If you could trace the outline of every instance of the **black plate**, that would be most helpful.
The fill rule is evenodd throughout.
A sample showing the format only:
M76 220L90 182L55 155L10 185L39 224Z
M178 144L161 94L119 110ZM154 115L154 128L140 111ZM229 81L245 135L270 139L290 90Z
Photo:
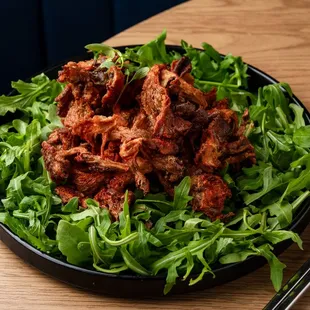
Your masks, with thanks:
M56 259L39 251L19 238L8 229L4 225L0 224L0 238L11 250L25 261L39 269L43 272L69 284L85 289L104 294L114 295L118 297L151 297L163 295L163 290L165 283L165 276L144 277L144 276L106 274L78 267ZM265 264L266 260L261 257L253 256L243 262L222 266L214 270L215 278L208 274L205 275L204 279L193 286L188 286L188 282L184 281L178 280L171 293L184 293L213 287L234 280L259 268ZM278 83L278 81L256 68L249 65L248 72L250 76L249 81L249 89L254 92L260 87L270 84ZM308 198L300 207L289 229L300 234L306 227L310 220L310 199ZM278 255L287 249L292 243L289 239L275 246L274 253ZM305 109L304 116L306 123L310 125L310 114L299 100L294 95L292 101ZM51 78L56 78L61 65L45 70L44 73ZM178 46L173 46L169 45L167 50L175 50L181 53L184 51ZM70 60L85 60L89 55L80 56ZM115 47L123 52L125 47Z

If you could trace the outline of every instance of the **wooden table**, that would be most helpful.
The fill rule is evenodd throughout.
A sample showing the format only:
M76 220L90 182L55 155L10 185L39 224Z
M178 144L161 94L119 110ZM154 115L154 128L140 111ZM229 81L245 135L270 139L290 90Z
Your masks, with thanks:
M288 82L297 96L310 108L310 88L308 84L310 80L310 0L266 0L262 1L244 0L237 1L207 0L197 0L183 4L149 19L109 39L107 43L114 46L147 42L161 32L163 28L167 28L168 32L167 44L179 44L181 38L198 47L201 41L209 42L222 53L230 52L236 55L242 55L245 61L265 71L279 80ZM192 294L157 300L132 301L95 295L70 287L43 274L23 262L0 243L0 309L76 309L222 309L262 309L274 294L269 278L268 265L249 275L220 287ZM304 243L304 251L298 250L295 244L280 257L287 266L284 278L285 282L295 272L310 255L310 226L302 236ZM310 309L310 291L308 291L293 309Z

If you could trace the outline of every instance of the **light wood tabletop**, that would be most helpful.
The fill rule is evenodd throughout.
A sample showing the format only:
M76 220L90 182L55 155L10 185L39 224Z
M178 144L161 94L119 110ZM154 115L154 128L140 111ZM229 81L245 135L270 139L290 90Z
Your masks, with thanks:
M182 38L198 48L203 40L211 44L222 53L230 53L243 56L244 61L261 69L281 81L288 82L297 96L310 109L310 35L310 0L266 0L262 1L244 0L194 0L173 8L149 19L109 39L105 42L114 46L144 43L152 39L166 27L168 34L167 43L178 44ZM127 300L92 294L69 286L51 278L23 262L11 252L0 241L0 309L104 309L254 309L262 309L274 294L269 277L269 268L266 266L246 276L228 284L205 291L162 299L144 300ZM287 266L284 277L285 281L294 274L306 259L310 257L310 227L301 235L304 242L304 251L300 251L295 244L279 257ZM308 291L292 309L310 309L310 291Z

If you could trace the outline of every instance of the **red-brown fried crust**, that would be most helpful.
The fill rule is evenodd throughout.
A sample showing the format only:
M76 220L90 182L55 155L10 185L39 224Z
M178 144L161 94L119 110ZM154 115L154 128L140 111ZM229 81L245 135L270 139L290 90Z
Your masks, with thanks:
M106 85L107 92L106 93L102 98L102 100L101 100L103 108L112 108L113 106L119 98L124 87L124 76L120 68L119 68L115 66L111 66L107 73L109 79Z
M190 194L193 196L193 200L191 202L193 209L197 211L201 211L207 215L211 220L215 220L222 217L222 212L224 207L224 203L226 199L231 197L231 192L226 183L219 176L210 174L202 174L200 175L194 176L191 178L192 182L191 190Z
M129 204L134 200L133 189L141 189L146 195L150 190L151 181L159 183L169 195L173 196L175 187L185 175L190 175L192 180L191 192L193 209L204 213L212 220L229 218L231 214L222 214L225 200L231 197L231 193L227 185L217 173L228 164L237 169L255 163L255 154L253 146L244 134L249 123L248 111L245 111L239 126L237 114L229 108L229 103L226 98L216 101L216 88L205 93L194 87L194 80L191 74L191 64L185 56L170 65L154 65L145 78L132 82L124 88L124 74L121 67L99 68L102 57L97 61L69 62L59 74L59 81L67 83L63 91L56 99L58 103L58 113L65 127L52 132L47 141L42 143L42 152L46 168L57 185L56 192L65 204L73 197L79 197L80 204L86 208L85 199L89 197L98 201L101 207L107 207L115 220L123 208L124 192L128 190Z

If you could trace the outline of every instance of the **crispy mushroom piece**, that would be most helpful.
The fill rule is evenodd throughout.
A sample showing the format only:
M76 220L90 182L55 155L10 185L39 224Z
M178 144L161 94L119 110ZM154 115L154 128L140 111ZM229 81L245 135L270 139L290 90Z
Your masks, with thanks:
M235 169L254 164L256 159L253 146L244 134L249 122L248 111L245 111L240 124L236 113L229 108L228 99L216 100L216 88L204 92L194 86L194 79L191 73L191 64L188 58L184 57L174 61L169 65L157 64L152 67L145 78L125 85L125 69L118 66L101 69L100 64L105 58L100 56L98 61L68 62L59 73L59 81L67 84L56 99L59 114L65 127L55 129L42 144L42 153L45 165L52 179L57 184L55 191L65 204L73 197L78 197L81 206L86 207L85 198L92 198L98 201L101 207L108 208L113 218L117 220L122 209L126 190L129 204L134 201L134 189L140 189L145 194L149 193L153 182L159 188L163 188L169 196L174 196L174 187L188 174L192 179L191 193L193 199L191 203L193 209L205 213L211 220L224 219L233 214L223 214L224 202L231 197L231 192L224 180L219 175L219 171L229 164Z

